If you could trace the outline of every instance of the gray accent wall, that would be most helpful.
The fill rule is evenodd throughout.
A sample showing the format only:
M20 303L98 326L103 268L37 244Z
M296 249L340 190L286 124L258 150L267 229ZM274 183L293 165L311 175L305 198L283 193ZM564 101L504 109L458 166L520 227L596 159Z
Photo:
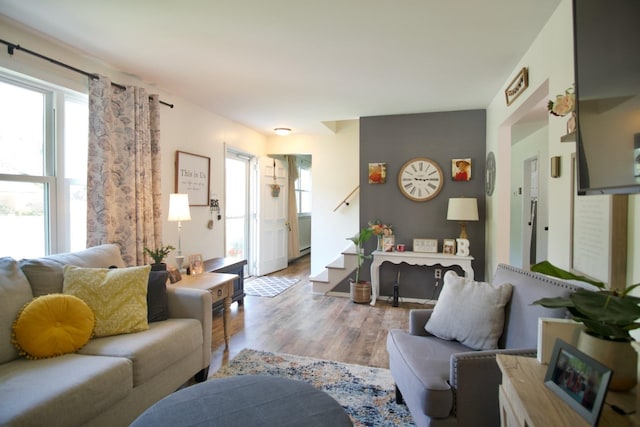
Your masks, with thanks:
M470 243L470 253L475 259L472 263L476 280L484 280L485 248L485 194L484 190L486 139L486 110L461 111L366 117L360 118L360 227L366 227L369 221L377 220L392 224L397 243L405 243L408 250L412 250L412 238L424 238L439 239L438 251L442 252L442 239L459 237L460 223L446 220L448 199L452 197L477 197L480 221L468 223L467 227ZM397 181L398 172L404 163L415 157L427 157L437 162L443 170L445 181L441 192L432 200L425 202L415 202L404 197L399 191ZM391 296L398 272L400 272L400 297L436 299L442 286L435 286L434 267L422 267L384 263L381 268L381 296ZM452 180L451 160L455 158L472 158L471 180L466 182ZM368 184L368 163L386 162L387 178L385 184ZM370 253L376 246L375 239L371 239L366 246L366 252ZM368 260L363 279L370 279ZM463 274L462 269L456 269L459 275Z

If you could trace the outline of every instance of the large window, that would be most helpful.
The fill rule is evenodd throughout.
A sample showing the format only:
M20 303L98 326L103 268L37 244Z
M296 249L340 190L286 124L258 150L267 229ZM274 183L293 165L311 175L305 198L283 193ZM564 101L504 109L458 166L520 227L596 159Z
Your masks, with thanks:
M311 162L304 156L298 156L296 161L298 172L298 178L295 183L296 198L298 214L311 214Z
M0 256L11 256L16 259L41 256L52 253L83 249L86 244L86 181L88 126L88 111L86 95L3 73L0 69L0 148L3 153L0 160Z

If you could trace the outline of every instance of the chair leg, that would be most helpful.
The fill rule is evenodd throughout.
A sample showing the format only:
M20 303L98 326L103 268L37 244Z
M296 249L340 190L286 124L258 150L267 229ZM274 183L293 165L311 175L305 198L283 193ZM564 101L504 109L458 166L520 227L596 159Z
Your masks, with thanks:
M395 387L395 399L397 404L403 404L405 403L403 398L401 392L397 386L396 384Z

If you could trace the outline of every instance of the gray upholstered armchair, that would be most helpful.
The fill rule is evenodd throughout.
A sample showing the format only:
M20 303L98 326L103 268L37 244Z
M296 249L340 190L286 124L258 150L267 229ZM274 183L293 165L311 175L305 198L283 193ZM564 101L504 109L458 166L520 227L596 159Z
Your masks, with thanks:
M409 331L391 330L387 339L390 369L396 384L397 401L407 404L417 426L496 426L500 424L498 387L501 382L501 375L494 356L499 353L536 356L538 317L565 317L565 310L550 310L530 303L542 297L564 296L576 290L576 286L548 277L503 264L498 266L492 285L511 284L511 294L504 310L504 326L498 336L497 349L475 350L461 342L470 343L466 335L459 341L439 338L426 331L425 326L434 313L433 309L411 310ZM477 309L477 307L457 307L453 309L464 318L467 311ZM482 328L486 325L478 324L471 329Z

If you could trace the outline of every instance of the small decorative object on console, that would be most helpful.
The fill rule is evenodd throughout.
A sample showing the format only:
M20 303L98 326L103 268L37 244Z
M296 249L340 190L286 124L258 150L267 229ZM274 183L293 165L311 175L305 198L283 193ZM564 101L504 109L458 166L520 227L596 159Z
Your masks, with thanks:
M456 243L455 239L444 239L443 242L443 253L452 255L455 254L456 250Z
M413 252L434 253L438 253L438 239L432 239L414 238L413 241Z

